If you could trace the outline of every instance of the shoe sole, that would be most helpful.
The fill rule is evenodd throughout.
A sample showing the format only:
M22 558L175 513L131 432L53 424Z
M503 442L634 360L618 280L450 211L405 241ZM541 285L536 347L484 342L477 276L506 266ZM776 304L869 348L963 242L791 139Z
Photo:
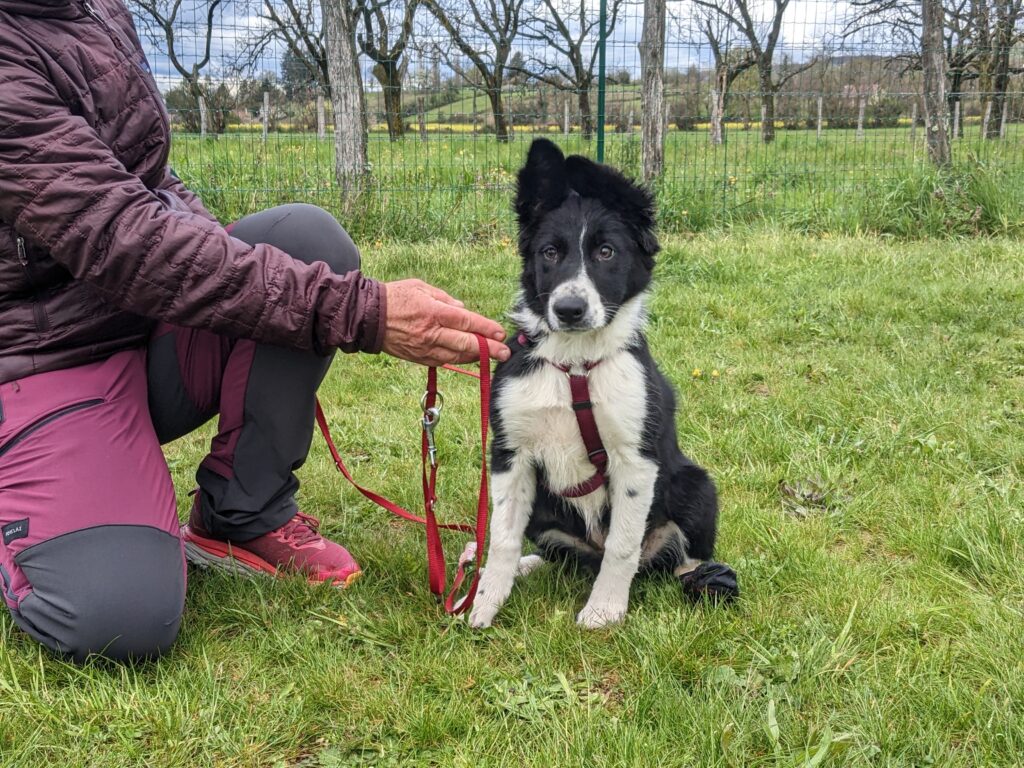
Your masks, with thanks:
M257 556L243 550L233 548L230 544L211 540L209 545L198 544L195 534L182 529L182 536L187 562L202 568L209 568L249 578L260 576L280 578L296 575L292 572L284 572ZM311 584L331 583L336 588L343 589L350 586L361 577L362 571L358 570L345 577L331 580L308 576L307 581Z

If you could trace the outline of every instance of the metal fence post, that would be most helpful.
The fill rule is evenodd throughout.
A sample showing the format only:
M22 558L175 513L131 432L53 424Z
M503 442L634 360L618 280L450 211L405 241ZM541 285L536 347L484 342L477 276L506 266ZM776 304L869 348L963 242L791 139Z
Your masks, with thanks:
M598 162L604 162L605 128L606 62L607 9L607 0L600 0L599 21L598 84L597 146L596 153Z

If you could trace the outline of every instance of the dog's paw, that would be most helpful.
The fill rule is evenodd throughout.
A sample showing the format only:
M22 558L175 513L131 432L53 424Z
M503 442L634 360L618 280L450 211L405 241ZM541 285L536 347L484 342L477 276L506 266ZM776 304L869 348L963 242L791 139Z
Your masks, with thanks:
M479 629L484 629L490 627L500 607L499 604L482 599L482 595L478 595L471 610L469 618L469 624L472 628Z
M619 623L624 620L628 606L627 604L599 603L588 603L577 616L577 624L583 628L592 629L599 629Z

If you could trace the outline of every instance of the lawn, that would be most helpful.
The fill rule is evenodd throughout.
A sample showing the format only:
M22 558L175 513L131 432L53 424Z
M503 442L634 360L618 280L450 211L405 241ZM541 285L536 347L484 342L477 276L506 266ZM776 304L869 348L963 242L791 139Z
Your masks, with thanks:
M361 559L366 576L347 592L310 588L298 579L250 581L192 570L182 635L174 650L160 661L131 668L94 662L81 669L51 658L0 616L0 764L7 766L624 766L1012 766L1024 755L1024 265L1019 240L983 238L902 242L880 237L810 237L773 227L666 237L650 314L651 345L679 392L678 430L684 450L710 469L719 485L722 509L718 556L738 571L744 596L735 607L690 606L670 578L638 581L625 626L586 633L572 623L588 592L588 578L547 565L519 584L492 630L477 633L444 615L427 592L423 532L366 503L336 474L319 438L303 473L302 505ZM339 358L321 394L343 451L359 480L408 505L417 505L417 421L423 371L386 357ZM510 303L518 260L506 238L470 243L367 244L366 269L383 278L417 275L440 284L487 314L501 315ZM442 516L469 521L473 513L476 473L474 382L444 374L448 408L440 427ZM210 429L168 447L183 514L193 471ZM446 542L453 557L465 538L451 534Z
M954 144L954 168L938 174L926 160L923 128L912 137L909 127L870 129L859 139L853 130L826 130L819 139L813 130L780 130L773 145L762 144L757 130L730 129L725 146L710 146L706 131L668 132L665 150L665 174L657 183L661 225L670 232L687 233L764 221L801 233L890 234L902 237L1024 233L1024 124L1010 124L1004 141L980 141L975 125ZM273 134L263 143L259 134L231 133L215 138L175 135L171 160L175 169L219 217L227 221L253 210L299 199L319 204L342 216L347 227L363 241L379 239L422 240L443 237L461 240L485 238L510 226L509 194L533 133L521 127L510 143L499 144L491 134L433 133L423 142L415 133L398 142L388 142L386 135L372 133L369 146L370 173L365 197L351 206L358 216L340 209L333 174L333 140L307 135ZM639 132L608 135L605 160L634 175L640 164L640 136ZM568 137L548 133L567 151L595 156L596 141L586 142L576 132Z

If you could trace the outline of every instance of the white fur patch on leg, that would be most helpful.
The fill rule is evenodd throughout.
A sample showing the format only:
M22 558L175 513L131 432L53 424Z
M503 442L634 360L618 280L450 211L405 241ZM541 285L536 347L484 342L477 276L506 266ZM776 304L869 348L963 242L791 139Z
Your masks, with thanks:
M530 462L517 457L509 471L492 475L491 482L493 510L490 526L490 541L486 568L481 575L480 583L469 618L470 626L477 628L489 627L498 611L509 595L519 566L523 537L532 509L535 493L535 470Z
M580 626L591 629L601 628L622 621L628 609L630 587L639 565L646 522L652 500L658 469L656 464L638 455L622 460L613 454L610 458L610 473L613 478L629 478L628 482L613 482L611 490L611 520L601 568L587 603L577 616L577 622ZM632 496L628 489L629 485L634 488Z

